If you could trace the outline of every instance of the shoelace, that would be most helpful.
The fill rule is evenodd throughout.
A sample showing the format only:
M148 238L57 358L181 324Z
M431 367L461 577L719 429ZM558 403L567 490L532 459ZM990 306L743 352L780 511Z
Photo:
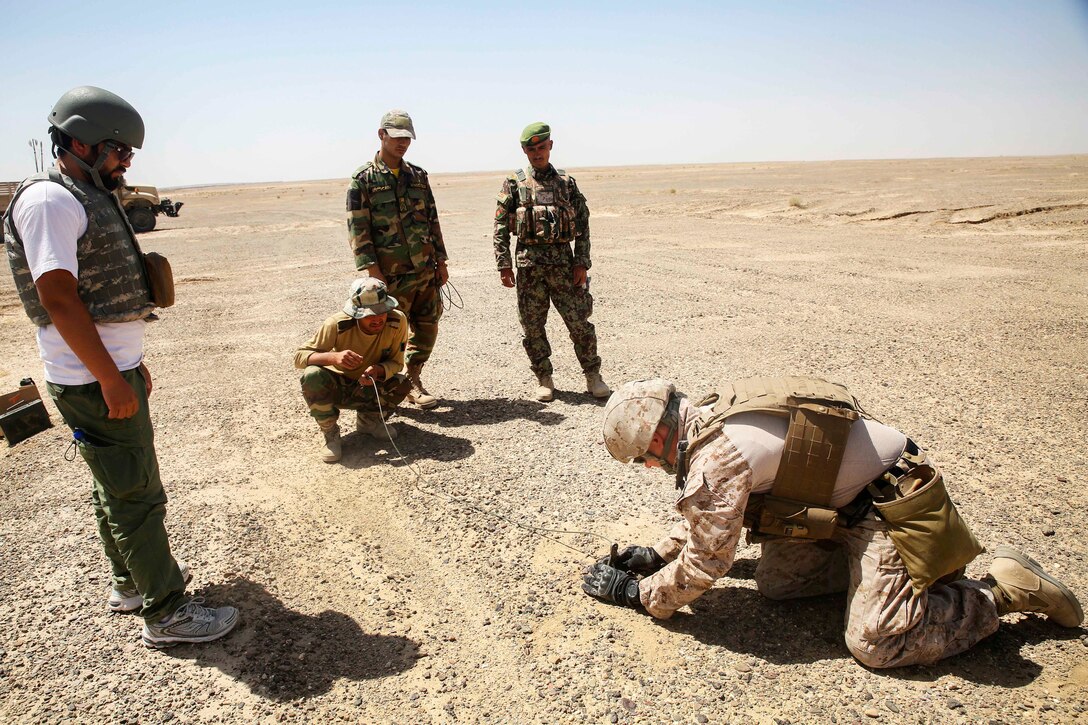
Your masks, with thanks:
M194 622L205 623L214 620L215 615L211 609L203 606L204 597L195 597L186 604L181 607L175 612L174 619L188 615Z

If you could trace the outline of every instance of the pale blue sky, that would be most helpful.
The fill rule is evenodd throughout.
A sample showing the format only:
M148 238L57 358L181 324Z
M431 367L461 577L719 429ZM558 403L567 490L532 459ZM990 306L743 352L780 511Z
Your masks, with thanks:
M121 94L141 111L148 129L145 147L137 156L129 180L161 185L342 178L375 153L377 120L386 109L400 106L412 113L418 136L407 157L431 171L505 170L523 163L517 140L522 126L537 119L552 123L556 163L566 166L668 163L1088 153L1088 0L980 1L735 2L515 3L228 2L130 3L61 0L45 3L0 1L4 76L0 125L0 180L16 180L34 171L27 139L45 139L45 117L58 96L74 85L99 85Z

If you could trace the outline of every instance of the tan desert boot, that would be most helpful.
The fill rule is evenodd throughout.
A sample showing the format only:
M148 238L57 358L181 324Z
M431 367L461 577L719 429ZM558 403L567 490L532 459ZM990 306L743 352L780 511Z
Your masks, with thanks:
M587 388L587 392L591 394L594 398L606 398L611 395L611 391L608 386L603 380L599 372L594 372L586 374Z
M423 385L421 379L421 375L422 365L412 365L407 367L406 371L406 375L412 386L406 397L409 402L422 409L430 409L436 407L439 402L437 398L429 394Z
M553 400L554 394L554 384L551 375L538 376L538 386L534 394L534 398L538 401L543 402L548 402Z
M356 427L358 432L379 440L395 440L397 437L397 431L389 423L384 424L378 414L357 412L357 423Z
M334 463L340 460L342 455L342 446L339 427L334 419L329 425L318 424L322 430L324 442L321 452L322 460L327 463Z
M1048 618L1063 627L1077 627L1083 622L1083 613L1080 603L1070 590L1058 580L1046 573L1038 562L1010 546L1003 545L996 548L993 562L984 581L991 583L999 615L1015 612L1037 612L1045 614Z

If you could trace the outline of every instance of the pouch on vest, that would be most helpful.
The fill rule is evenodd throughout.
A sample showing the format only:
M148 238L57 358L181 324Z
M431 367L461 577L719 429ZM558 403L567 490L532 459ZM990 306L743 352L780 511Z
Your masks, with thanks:
M143 263L146 274L151 301L158 307L163 308L172 306L175 302L175 291L171 265L165 257L155 252L150 252L142 255Z
M915 467L895 483L874 494L874 504L880 517L886 522L892 541L905 565L916 593L922 592L942 577L965 566L984 550L961 517L947 492L942 475L929 465Z
M12 393L0 395L0 436L6 439L9 447L53 426L36 387L29 377L22 381L19 389Z
M813 505L805 502L781 498L771 495L763 495L758 501L752 501L752 511L745 510L746 526L761 535L792 537L811 539L831 539L839 522L838 510Z
M530 212L530 208L522 206L518 206L515 211L515 221L514 232L520 243L531 244L533 241L531 231Z

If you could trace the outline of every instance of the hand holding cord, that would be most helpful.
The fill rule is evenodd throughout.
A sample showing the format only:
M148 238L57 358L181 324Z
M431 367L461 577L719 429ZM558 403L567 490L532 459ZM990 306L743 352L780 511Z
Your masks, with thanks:
M600 559L598 563L605 563L621 571L630 573L641 577L652 575L668 564L652 547L629 545L617 554Z
M629 574L606 564L598 562L586 569L583 578L582 588L584 592L596 598L638 610L645 611L640 598L638 580Z

